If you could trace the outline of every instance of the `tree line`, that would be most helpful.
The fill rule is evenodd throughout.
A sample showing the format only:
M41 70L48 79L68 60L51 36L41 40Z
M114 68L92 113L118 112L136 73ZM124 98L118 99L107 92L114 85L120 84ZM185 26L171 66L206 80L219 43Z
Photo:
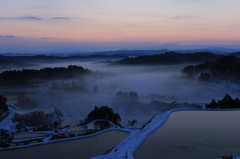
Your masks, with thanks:
M117 64L132 65L169 65L178 64L187 63L204 62L209 60L211 61L221 57L221 55L217 55L209 52L205 52L187 53L185 54L173 52L169 52L162 54L148 55L140 56L136 57L126 58L117 62Z
M240 59L237 57L233 55L227 55L229 56L224 56L212 62L213 61L209 61L201 64L195 65L191 65L187 66L182 69L182 72L189 74L199 73L200 72L201 74L199 78L200 78L200 80L210 81L211 78L221 77L230 76L234 77L236 81L239 81L240 73Z
M240 108L240 99L238 98L233 99L229 94L225 94L225 95L221 100L215 101L213 98L210 104L206 104L205 107L208 109L229 109Z
M44 68L43 68L39 70L32 69L14 70L9 70L5 71L0 74L0 86L18 86L18 85L22 86L26 85L32 80L40 80L59 79L66 79L73 78L77 76L79 77L83 75L92 73L93 72L80 66L75 66L71 65L66 68L64 67Z

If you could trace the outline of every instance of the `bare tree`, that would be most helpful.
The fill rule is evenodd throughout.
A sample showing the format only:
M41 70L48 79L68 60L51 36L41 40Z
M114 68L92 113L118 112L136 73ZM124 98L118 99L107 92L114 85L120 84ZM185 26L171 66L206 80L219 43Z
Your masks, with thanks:
M137 120L135 119L131 120L130 121L129 119L128 124L134 128L134 126L137 122Z

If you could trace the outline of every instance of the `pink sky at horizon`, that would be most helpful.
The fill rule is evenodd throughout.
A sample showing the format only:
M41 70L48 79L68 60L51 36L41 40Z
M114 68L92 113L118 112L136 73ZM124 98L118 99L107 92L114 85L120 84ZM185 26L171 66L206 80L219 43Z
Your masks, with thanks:
M240 16L239 12L240 0L180 0L151 0L147 1L139 0L124 0L120 1L114 0L90 0L86 1L80 0L71 0L67 1L63 0L41 0L24 0L20 1L14 0L0 0L0 53L7 52L16 52L19 47L19 52L31 52L31 49L37 51L36 47L40 47L42 51L59 46L64 46L66 50L72 46L76 46L77 51L81 50L85 51L82 45L93 46L97 49L98 45L103 46L108 50L108 46L121 46L122 47L130 45L135 46L142 45L140 46L162 45L166 43L173 43L181 45L235 45L240 46Z

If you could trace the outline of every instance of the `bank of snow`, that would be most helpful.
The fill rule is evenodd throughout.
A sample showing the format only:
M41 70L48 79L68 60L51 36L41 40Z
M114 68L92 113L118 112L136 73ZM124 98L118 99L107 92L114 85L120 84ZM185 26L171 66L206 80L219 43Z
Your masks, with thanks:
M16 124L12 122L12 120L15 114L15 112L13 108L9 107L9 113L0 123L0 129L3 129L13 131L11 130L15 129L15 126Z
M109 131L121 131L129 133L131 133L135 130L129 129L119 128L121 127L117 125L110 121L103 119L97 119L85 125L79 126L70 127L58 130L58 132L57 133L53 131L35 131L37 132L30 131L22 133L19 133L18 135L31 133L32 134L44 134L39 136L25 137L23 138L28 138L30 139L19 140L18 142L22 142L30 140L38 139L42 139L42 142L34 143L26 145L16 146L12 147L0 148L0 150L18 149L19 148L29 147L33 146L46 144L59 142L72 140L86 138L95 136ZM77 131L69 131L66 129L73 128L81 127L83 128L90 125L94 124L96 122L107 122L116 128L111 128L99 131L95 133L87 135L73 137L60 139L54 140L50 140L53 135L64 133L74 132L78 132L83 131L83 130ZM7 123L3 125L7 125L9 123L5 122ZM89 130L90 129L85 129L85 130ZM17 141L15 142L16 144L17 142ZM19 138L21 138L20 136Z
M158 129L166 122L168 118L173 112L178 111L194 110L203 111L210 111L212 110L210 109L204 109L206 110L200 109L173 109L175 110L170 110L162 114L152 118L150 121L148 121L146 126L141 129L137 129L133 130L129 129L115 128L108 129L89 135L82 136L57 140L49 141L48 140L50 137L44 139L43 142L29 145L25 145L16 147L14 148L19 148L37 145L50 143L70 140L83 138L87 137L91 137L105 132L107 131L116 130L130 132L130 135L119 144L119 145L112 149L112 152L108 154L95 157L92 159L124 159L122 158L134 159L133 155L135 152L140 146L146 138ZM11 128L12 123L11 120L14 115L14 110L10 108L9 112L10 111L9 115L0 123L0 127L3 128L7 129ZM219 111L225 111L240 110L240 109L223 109ZM67 129L62 129L58 132L61 133L67 132L68 127ZM92 125L95 121L92 122L87 125ZM115 124L108 121L111 124L117 127ZM98 121L107 121L105 120L95 120ZM49 132L50 134L54 134L54 132ZM218 111L214 109L211 111ZM240 157L235 158L240 159ZM73 128L75 127L71 127L69 128ZM12 148L8 148L6 149L10 149Z
M196 110L201 111L210 111L212 110L194 109L173 109L175 110L170 110L162 114L155 117L141 130L137 130L134 132L124 140L117 146L113 149L111 153L104 155L98 156L91 159L124 159L122 158L134 159L133 155L134 153L140 146L146 138L158 129L166 122L168 118L171 114L172 113L176 111ZM227 109L229 110L224 109L220 109L220 111L232 111L233 109ZM240 110L240 109L234 109L235 110ZM240 159L240 157L236 158L239 159ZM216 111L215 108L214 111Z
M124 158L133 159L133 155L134 153L145 139L151 134L155 131L162 125L163 125L169 116L172 112L177 111L175 110L171 110L166 112L151 119L151 120L143 129L139 130L137 130L134 132L124 140L117 146L111 151L113 152L106 155L103 155L95 157L93 158L96 159L122 159Z

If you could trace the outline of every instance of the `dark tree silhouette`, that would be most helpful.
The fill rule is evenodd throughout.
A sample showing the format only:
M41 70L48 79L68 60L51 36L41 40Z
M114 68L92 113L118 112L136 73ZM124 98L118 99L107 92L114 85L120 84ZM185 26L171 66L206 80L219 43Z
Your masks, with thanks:
M77 88L78 86L78 84L74 81L72 81L71 86L73 88Z
M202 73L199 79L199 81L209 81L209 77L207 77L207 74L202 72L210 72L211 74L211 81L213 81L221 79L229 79L229 77L231 77L231 81L234 82L240 83L240 59L237 57L233 55L229 55L227 56L222 56L214 61L212 62L207 62L193 66L194 65L190 65L183 68L182 71L184 73Z
M185 63L190 62L202 62L215 60L220 57L222 57L221 55L217 55L209 52L205 52L187 53L183 54L181 53L171 52L167 52L163 54L147 55L142 56L127 58L123 59L115 63L118 63L116 64L135 65L168 65Z
M194 65L191 65L187 66L182 69L182 72L187 73L191 73L189 72L194 73L206 71L210 71L213 65L213 62L207 61L207 62L200 64L192 66Z
M116 98L120 100L124 100L127 101L125 100L130 101L138 101L139 98L137 92L132 91L128 92L124 92L118 91L116 94Z
M233 159L233 155L229 155L231 156L222 156L222 159Z
M103 106L99 107L95 106L93 111L90 112L87 117L86 120L88 122L92 121L96 119L105 119L111 121L116 124L119 125L120 125L119 123L121 120L121 118L119 114L118 113L114 113L112 108L110 108L107 106Z
M211 77L210 73L201 73L201 74L198 79L198 82L210 82L211 81Z
M205 108L212 109L227 109L236 108L240 108L240 100L239 98L233 99L232 98L229 94L227 94L221 99L223 100L218 100L218 102L217 102L213 99L212 98L212 102L209 104L204 105L207 107Z
M59 122L55 121L53 124L55 131L55 132L59 131L57 129L60 124Z
M99 93L98 88L96 84L93 89L93 93L98 93L98 91Z
M212 74L216 76L227 75L240 75L239 71L240 69L239 57L238 59L236 56L232 55L227 55L229 56L225 56L221 58L220 58L214 62L211 70Z
M1 143L0 147L8 147L9 146L8 143L12 141L14 137L14 133L13 133L9 131L4 129L0 129L0 145Z
M24 108L33 108L38 106L38 103L36 101L32 100L27 96L23 93L22 93L20 94L19 94L17 98L18 100L18 102L14 105L16 106Z
M8 70L1 73L0 74L0 85L3 86L14 86L18 85L23 86L29 85L30 81L33 80L37 79L39 80L41 79L46 80L63 79L67 79L77 77L83 75L92 73L93 72L80 66L68 66L67 68L63 67L47 68L43 68L39 70L30 69L16 70Z
M8 110L8 105L6 104L7 100L7 98L1 95L0 96L0 114L1 116L1 111L4 112L8 111L9 109Z
M189 79L192 79L193 77L192 71L191 73L190 71L187 75L188 80Z
M128 124L134 128L134 126L137 122L137 120L135 119L131 120L128 120Z

